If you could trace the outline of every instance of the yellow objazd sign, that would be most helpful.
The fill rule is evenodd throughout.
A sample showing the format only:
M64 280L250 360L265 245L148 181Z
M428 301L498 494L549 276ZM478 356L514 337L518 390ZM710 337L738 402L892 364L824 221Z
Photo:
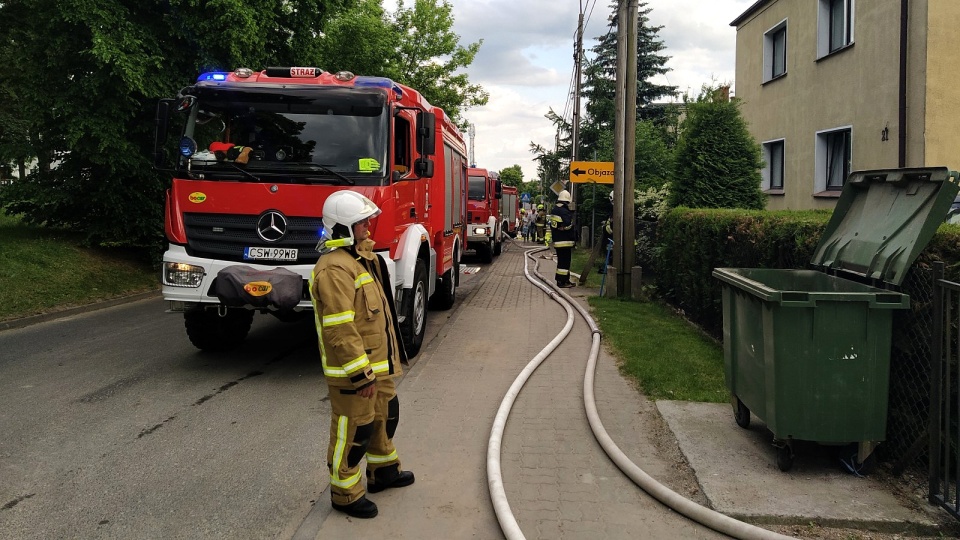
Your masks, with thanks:
M598 162L572 161L570 167L570 181L574 183L589 183L614 184L614 162Z

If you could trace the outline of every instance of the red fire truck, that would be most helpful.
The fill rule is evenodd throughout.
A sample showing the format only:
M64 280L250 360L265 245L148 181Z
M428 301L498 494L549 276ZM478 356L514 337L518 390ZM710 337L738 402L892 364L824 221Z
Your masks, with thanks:
M386 78L327 72L311 67L274 67L258 72L243 67L232 72L205 73L173 99L160 100L157 110L155 166L174 175L166 196L165 231L169 244L163 258L162 291L170 311L183 313L187 335L193 344L203 350L221 350L237 346L247 335L255 312L270 313L285 321L312 312L309 283L322 230L322 208L326 197L337 190L352 189L373 200L383 212L372 223L371 236L390 273L405 348L410 356L420 351L428 308L449 309L455 301L463 243L467 150L462 136L445 112L430 105L417 91ZM169 134L179 131L179 143L167 142Z
M502 188L502 199L500 207L501 213L501 220L504 224L503 229L511 238L515 238L518 232L520 203L518 191L518 187L505 185Z
M498 173L481 168L473 168L467 169L468 181L467 214L467 248L475 251L482 262L492 262L493 257L502 253L503 234L516 235L516 222L519 206L516 187L502 185Z

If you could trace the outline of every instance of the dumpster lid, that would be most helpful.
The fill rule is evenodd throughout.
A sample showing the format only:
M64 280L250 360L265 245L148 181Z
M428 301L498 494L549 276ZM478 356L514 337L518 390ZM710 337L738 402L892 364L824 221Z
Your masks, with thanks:
M849 175L830 220L825 229L811 261L813 265L844 271L898 285L902 284L908 269L933 236L947 214L958 192L958 173L942 167L855 171Z

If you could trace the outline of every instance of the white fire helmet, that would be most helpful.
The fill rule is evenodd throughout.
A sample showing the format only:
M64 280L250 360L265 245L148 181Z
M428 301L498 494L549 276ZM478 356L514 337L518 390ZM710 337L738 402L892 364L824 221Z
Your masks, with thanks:
M325 238L328 247L335 247L331 244L341 239L332 240L336 224L343 225L347 230L348 237L337 243L343 246L349 246L355 243L352 226L356 223L365 219L375 217L381 213L380 209L371 200L357 192L349 190L341 190L334 193L327 198L323 206L322 219L324 227L322 242Z
M572 198L570 192L566 190L563 190L559 193L558 198L558 202L571 202Z

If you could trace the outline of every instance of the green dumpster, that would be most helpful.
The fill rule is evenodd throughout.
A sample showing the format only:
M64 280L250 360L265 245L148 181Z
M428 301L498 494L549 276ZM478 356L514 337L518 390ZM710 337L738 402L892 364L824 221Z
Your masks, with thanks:
M749 426L751 412L764 421L774 436L779 469L787 471L793 464L793 441L802 440L828 444L858 443L857 461L862 465L886 435L886 427L892 318L894 310L909 308L909 296L880 286L901 284L914 260L935 233L958 192L958 174L945 168L862 170L850 174L811 262L817 270L715 268L712 275L721 281L722 295L725 380L730 391L736 423L745 428Z

